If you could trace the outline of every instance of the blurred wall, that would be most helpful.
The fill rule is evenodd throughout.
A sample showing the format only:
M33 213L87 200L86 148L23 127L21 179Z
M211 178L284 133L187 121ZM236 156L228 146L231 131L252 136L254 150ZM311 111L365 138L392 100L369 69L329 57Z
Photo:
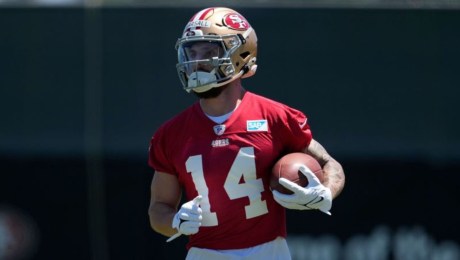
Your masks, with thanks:
M458 228L456 224L459 214L450 210L457 204L460 193L457 187L460 153L457 148L460 144L457 101L459 94L460 14L457 10L304 9L243 8L239 10L255 28L259 39L259 67L256 76L243 82L247 89L299 108L307 114L315 137L344 165L347 175L347 188L334 205L332 217L311 213L289 212L293 257L303 258L309 255L320 255L322 259L380 259L361 248L379 249L377 255L407 260L399 248L409 243L416 253L421 246L425 256L460 256ZM198 10L183 8L82 9L78 8L30 9L2 8L0 15L0 204L21 210L36 227L36 247L33 254L36 259L86 259L98 254L111 259L145 259L155 257L184 256L185 237L166 245L163 238L149 229L147 211L152 171L146 165L148 143L152 134L160 124L196 100L182 90L175 71L176 55L174 45L188 19ZM100 203L92 204L94 195ZM92 180L93 172L100 179Z

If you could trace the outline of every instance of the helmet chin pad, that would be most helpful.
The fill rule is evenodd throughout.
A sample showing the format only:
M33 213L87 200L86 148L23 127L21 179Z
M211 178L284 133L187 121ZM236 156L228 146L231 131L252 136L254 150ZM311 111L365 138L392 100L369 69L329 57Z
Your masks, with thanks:
M217 80L215 74L207 72L200 71L196 71L196 72L191 73L188 80L188 88L190 88L199 93L207 91L213 87L213 84L208 84Z

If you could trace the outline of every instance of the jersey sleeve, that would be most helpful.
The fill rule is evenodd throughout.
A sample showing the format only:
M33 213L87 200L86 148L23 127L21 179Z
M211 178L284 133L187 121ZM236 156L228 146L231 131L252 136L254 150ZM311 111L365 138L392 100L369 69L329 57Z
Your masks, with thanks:
M305 114L298 110L291 108L286 108L286 114L285 123L287 127L283 137L286 141L287 147L286 147L289 152L293 152L302 151L309 145L312 139L312 135L308 120Z
M173 165L168 159L166 150L165 139L161 137L163 137L164 129L160 128L153 136L150 142L149 151L148 162L149 166L153 168L156 171L172 174L174 174L175 170Z

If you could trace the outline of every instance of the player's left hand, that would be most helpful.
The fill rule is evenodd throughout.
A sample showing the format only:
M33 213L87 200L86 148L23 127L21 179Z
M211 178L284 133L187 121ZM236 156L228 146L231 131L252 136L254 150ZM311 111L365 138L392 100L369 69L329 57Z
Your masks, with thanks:
M308 178L308 184L306 187L302 187L295 183L290 181L285 178L280 178L279 183L294 193L295 194L283 194L275 190L272 190L275 201L284 207L289 209L304 210L308 210L317 209L329 215L332 215L329 211L332 206L332 195L330 189L322 184L316 176L308 167L301 165L298 169Z

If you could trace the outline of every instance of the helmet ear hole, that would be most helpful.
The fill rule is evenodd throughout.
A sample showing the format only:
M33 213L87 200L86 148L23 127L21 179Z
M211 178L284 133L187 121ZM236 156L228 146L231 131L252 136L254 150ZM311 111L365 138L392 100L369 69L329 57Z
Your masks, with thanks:
M251 54L250 53L250 52L247 51L242 53L241 52L240 56L243 60L244 59Z

